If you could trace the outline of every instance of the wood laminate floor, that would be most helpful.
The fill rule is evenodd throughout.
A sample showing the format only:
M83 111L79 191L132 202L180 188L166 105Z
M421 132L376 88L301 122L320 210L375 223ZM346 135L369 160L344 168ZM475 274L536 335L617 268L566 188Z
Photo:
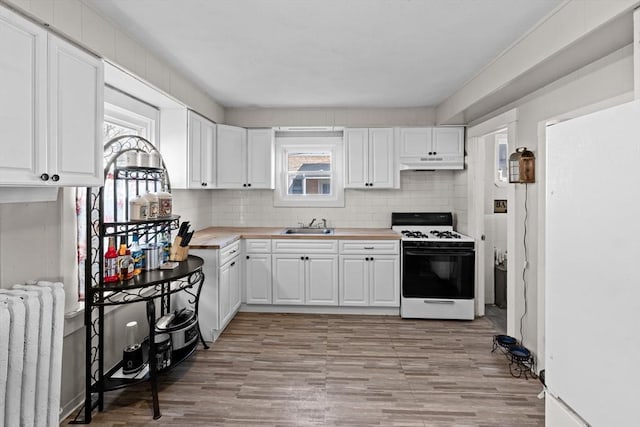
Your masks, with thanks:
M94 413L93 427L146 426L487 426L544 426L544 401L536 398L542 387L537 380L511 377L506 359L500 352L491 353L491 340L495 330L488 319L478 319L472 322L450 321L404 320L397 317L239 313L221 337L209 350L199 349L191 359L161 378L160 399L162 418L153 421L149 385L145 384L106 394L105 413Z

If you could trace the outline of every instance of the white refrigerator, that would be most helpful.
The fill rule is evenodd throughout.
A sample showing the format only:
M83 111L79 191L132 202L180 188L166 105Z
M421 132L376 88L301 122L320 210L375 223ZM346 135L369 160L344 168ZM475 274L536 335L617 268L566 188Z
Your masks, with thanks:
M546 167L545 286L546 353L545 358L547 392L546 405L546 425L553 427L577 426L612 427L640 427L640 102L632 102L554 125L548 128Z

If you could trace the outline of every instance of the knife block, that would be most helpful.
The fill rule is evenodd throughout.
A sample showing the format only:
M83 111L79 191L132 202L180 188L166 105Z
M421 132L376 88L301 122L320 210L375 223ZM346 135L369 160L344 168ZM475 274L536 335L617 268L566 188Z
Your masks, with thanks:
M169 261L185 261L188 256L189 246L180 246L182 240L182 236L177 236L174 241L172 245L169 257Z

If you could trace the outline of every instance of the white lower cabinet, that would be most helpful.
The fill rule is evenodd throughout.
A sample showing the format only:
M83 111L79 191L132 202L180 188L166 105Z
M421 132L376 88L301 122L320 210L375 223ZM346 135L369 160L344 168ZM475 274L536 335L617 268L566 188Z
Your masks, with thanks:
M240 308L242 294L241 289L240 254L239 241L221 249L193 249L189 252L204 259L203 271L205 278L199 301L199 322L201 331L206 341L215 341L235 315Z
M304 290L305 292L305 262L303 256L291 254L273 254L273 304L286 304L301 305L305 303Z
M338 305L338 255L312 255L310 256L305 256L305 303L308 305Z
M249 253L246 255L245 266L246 298L246 304L272 304L272 276L271 272L272 254L256 253Z
M399 245L397 241L345 241L340 243L340 306L362 306L399 307L400 280L399 263Z

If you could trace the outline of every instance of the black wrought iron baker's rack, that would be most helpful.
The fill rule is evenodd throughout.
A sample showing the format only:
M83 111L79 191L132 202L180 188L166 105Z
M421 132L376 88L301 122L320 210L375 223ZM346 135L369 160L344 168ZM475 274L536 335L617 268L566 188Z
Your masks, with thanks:
M171 311L171 295L182 291L188 295L187 302L192 305L197 319L200 293L204 278L202 270L203 259L191 255L174 269L144 271L130 280L111 283L104 283L104 258L106 241L110 237L123 237L130 241L134 233L145 237L146 242L158 242L161 235L177 228L179 224L179 215L145 220L129 220L129 199L144 192L171 192L169 177L161 155L152 143L140 136L117 136L104 145L104 186L86 188L86 239L87 255L85 263L85 338L86 342L85 367L85 402L72 424L87 424L91 422L92 411L104 411L104 393L146 381L150 381L153 404L153 417L157 420L161 416L158 397L158 376L161 372L156 365L155 323L156 319L156 302L159 302L160 316ZM112 375L121 368L121 363L105 369L105 325L104 318L106 306L145 302L149 333L143 344L143 348L148 365L148 373L139 378L117 378ZM199 340L175 353L169 370L194 353L199 343L208 348L198 327ZM155 158L158 163L144 162L132 163L129 159L139 156L146 159ZM162 332L173 332L169 329Z

